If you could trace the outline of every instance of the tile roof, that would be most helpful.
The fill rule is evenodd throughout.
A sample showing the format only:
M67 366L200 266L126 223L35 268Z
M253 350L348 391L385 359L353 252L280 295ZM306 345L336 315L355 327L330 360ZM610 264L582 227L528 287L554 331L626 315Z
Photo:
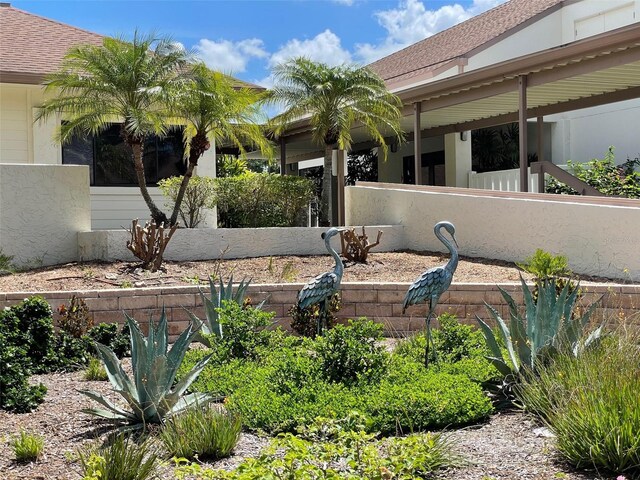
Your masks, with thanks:
M434 35L370 64L369 67L381 76L390 88L396 85L405 84L431 73L454 59L462 57L506 34L538 16L553 11L553 7L561 5L562 0L511 0L490 10Z
M64 55L71 46L83 43L87 44L102 45L103 36L17 9L3 2L0 6L0 70L1 80L5 81L17 76L24 79L25 83L39 83L43 76L57 70Z

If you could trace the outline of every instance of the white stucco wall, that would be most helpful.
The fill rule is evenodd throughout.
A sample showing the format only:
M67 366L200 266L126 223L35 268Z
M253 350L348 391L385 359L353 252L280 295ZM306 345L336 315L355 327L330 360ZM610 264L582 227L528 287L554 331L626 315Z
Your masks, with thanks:
M89 173L87 166L0 164L0 247L4 254L13 256L13 263L19 266L30 266L49 265L73 261L77 260L77 232L90 230Z
M229 229L177 229L165 252L165 259L179 261L239 258L290 255L309 255L326 253L324 242L319 235L327 229L319 227L293 227L287 228ZM80 233L78 237L79 260L122 260L131 261L136 259L125 246L130 234L121 230L106 230ZM370 239L374 239L379 229L384 232L379 246L375 247L373 251L392 251L404 248L405 242L403 226L367 226L366 230ZM332 244L336 250L340 251L340 238L334 238Z
M640 21L640 0L584 0L574 3L570 3L562 8L562 42L567 43L618 28Z
M637 158L640 153L640 99L626 101L545 117L545 121L553 122L551 133L552 137L552 156L554 163L565 164L569 159L575 162L584 162L596 158L602 158L610 146L615 146L616 163L622 163L628 158Z
M520 262L540 248L553 253L566 255L571 268L578 273L640 281L640 256L638 252L638 239L640 235L640 201L637 207L619 207L519 198L501 198L468 194L463 189L456 193L440 193L387 187L354 186L346 188L346 222L351 223L365 223L375 222L404 225L407 248L418 250L443 250L443 246L433 234L433 227L439 220L448 220L454 223L461 255Z

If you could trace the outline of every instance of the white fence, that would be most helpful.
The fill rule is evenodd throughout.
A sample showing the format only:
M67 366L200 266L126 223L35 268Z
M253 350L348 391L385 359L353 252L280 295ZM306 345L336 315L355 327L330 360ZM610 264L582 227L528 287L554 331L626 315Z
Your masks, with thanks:
M520 173L519 169L512 169L510 170L502 170L490 172L478 173L471 171L469 174L469 188L473 188L489 190L515 192L520 192ZM539 193L545 192L538 192L538 174L532 174L528 168L529 188L528 192ZM568 165L558 165L561 169L568 170Z

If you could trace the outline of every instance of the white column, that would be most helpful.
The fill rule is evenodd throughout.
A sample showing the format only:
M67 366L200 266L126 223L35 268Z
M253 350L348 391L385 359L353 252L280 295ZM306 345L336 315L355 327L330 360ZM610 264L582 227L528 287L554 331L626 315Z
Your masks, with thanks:
M469 173L472 169L471 142L471 132L458 132L444 135L445 155L445 180L446 186L469 188L468 177Z
M33 140L33 163L38 164L62 164L62 147L54 139L58 125L60 124L60 119L58 115L54 115L45 120L36 121L32 124ZM37 107L32 107L32 123L35 118L38 110Z
M214 178L216 177L216 155L214 142L212 142L210 147L198 161L198 165L195 170L196 175ZM217 211L215 207L214 208L206 211L204 216L204 220L199 226L203 228L217 228Z

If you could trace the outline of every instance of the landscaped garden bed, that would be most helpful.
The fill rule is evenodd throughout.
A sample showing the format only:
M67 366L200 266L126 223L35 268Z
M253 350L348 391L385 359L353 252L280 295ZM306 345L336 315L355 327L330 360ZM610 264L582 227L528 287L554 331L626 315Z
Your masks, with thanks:
M436 352L427 368L424 364L425 335L403 340L382 339L382 326L364 319L329 329L322 337L306 338L271 329L274 314L238 302L223 305L216 315L223 335L195 335L178 372L178 382L198 370L187 392L215 399L211 416L221 426L220 413L243 425L236 448L227 427L209 427L195 434L196 427L209 423L185 416L186 428L164 418L165 426L149 425L152 457L157 454L157 475L161 478L281 478L289 470L293 479L337 478L531 479L563 478L570 480L633 478L638 448L629 445L640 427L633 420L634 377L622 369L619 379L615 368L606 371L598 388L623 392L609 401L631 403L620 418L614 409L607 415L595 408L589 419L605 418L607 432L621 428L622 454L597 435L587 436L588 420L579 432L569 432L552 412L559 408L567 417L584 408L552 395L554 378L622 352L634 352L636 340L613 330L587 363L557 347L563 361L554 364L530 377L521 361L507 353L509 342L495 333L505 365L497 369L487 357L496 355L479 329L460 323L454 315L441 316L434 332ZM5 346L0 373L12 388L22 389L16 400L0 396L7 411L1 411L0 470L7 479L82 478L94 480L101 466L114 452L101 449L116 427L82 411L100 406L93 399L101 395L127 413L131 408L107 381L85 380L88 360L97 355L92 340L104 343L122 358L123 374L133 375L141 357L127 358L127 332L101 326L91 328L81 302L67 305L60 315L61 332L54 333L49 305L37 299L2 312L5 331L0 330L0 343ZM405 255L394 260L417 259L398 267L397 282L417 275L427 262L423 255L405 254L375 254L370 265L351 266L352 271L389 271L395 268L381 261L381 255ZM211 456L192 450L187 441L208 436L217 428L225 431L233 450ZM21 432L43 435L43 451L35 462L17 462L14 447ZM518 276L517 268L461 262L462 279L486 268ZM567 435L578 435L599 448L592 458L567 442ZM329 266L318 266L322 257L295 259L310 264L305 275L292 280L304 280ZM25 370L30 386L44 385L48 391L28 391L25 383L14 377L13 362ZM256 275L273 275L275 259L251 259L268 264ZM123 447L135 452L136 432L128 440L117 436ZM150 342L154 345L170 332L165 324ZM638 319L633 317L610 319L628 326ZM580 373L564 389L580 388ZM115 369L118 361L102 354L98 355ZM164 439L169 427L175 428L172 443ZM211 311L205 308L207 325L212 326ZM525 412L511 404L513 400L528 407ZM582 351L588 343L581 343L570 351ZM154 378L154 362L145 379ZM241 276L247 272L239 267L232 272ZM93 390L91 399L78 390ZM552 407L539 401L546 398L554 402ZM297 322L315 322L305 316ZM91 379L99 373L93 364ZM177 462L171 457L189 457ZM219 268L218 274L231 273Z

